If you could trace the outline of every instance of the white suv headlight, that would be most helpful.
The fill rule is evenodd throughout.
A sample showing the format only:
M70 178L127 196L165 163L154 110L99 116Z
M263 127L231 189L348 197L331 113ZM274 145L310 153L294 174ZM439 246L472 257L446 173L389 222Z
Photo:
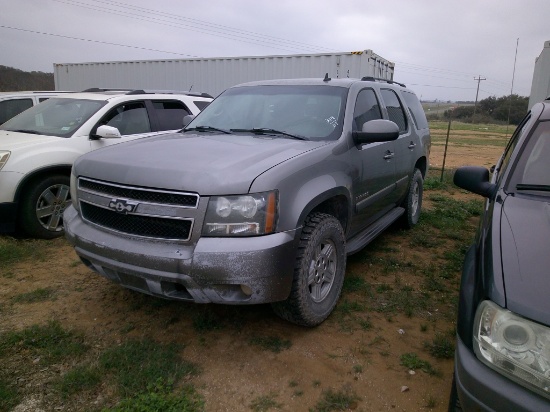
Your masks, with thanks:
M269 234L274 232L277 216L278 201L276 191L236 196L216 196L209 199L205 220L203 226L202 235L214 237L225 236L249 236Z
M8 160L8 159L10 155L10 151L0 151L0 170L1 170Z
M477 309L474 326L474 350L479 359L493 369L522 385L550 399L550 328L538 324L525 319L488 301L483 301Z

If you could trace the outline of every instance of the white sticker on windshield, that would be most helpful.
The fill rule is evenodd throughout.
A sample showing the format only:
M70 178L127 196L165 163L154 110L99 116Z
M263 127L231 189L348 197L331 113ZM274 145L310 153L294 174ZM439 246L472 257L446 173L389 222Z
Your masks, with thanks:
M70 127L65 126L67 127L62 127L61 130L64 131L70 130Z

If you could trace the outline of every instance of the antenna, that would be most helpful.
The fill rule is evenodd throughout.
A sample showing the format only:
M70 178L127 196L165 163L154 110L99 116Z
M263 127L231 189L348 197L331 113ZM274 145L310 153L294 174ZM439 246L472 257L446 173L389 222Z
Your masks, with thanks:
M324 79L322 80L325 82L331 81L331 79L332 78L328 77L328 71L325 75Z

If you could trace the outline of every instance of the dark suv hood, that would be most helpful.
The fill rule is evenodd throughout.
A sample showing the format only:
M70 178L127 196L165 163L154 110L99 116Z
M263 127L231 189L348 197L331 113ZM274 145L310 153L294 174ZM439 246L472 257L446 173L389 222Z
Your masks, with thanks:
M272 167L291 158L331 142L316 142L295 140L282 137L238 135L192 134L187 133L159 136L121 144L98 150L80 157L74 164L75 174L123 184L165 189L190 191L206 195L247 193L252 182L257 176Z
M501 241L503 273L506 295L507 306L509 310L544 324L550 325L550 204L548 201L540 201L522 196L508 196L504 202L501 223Z

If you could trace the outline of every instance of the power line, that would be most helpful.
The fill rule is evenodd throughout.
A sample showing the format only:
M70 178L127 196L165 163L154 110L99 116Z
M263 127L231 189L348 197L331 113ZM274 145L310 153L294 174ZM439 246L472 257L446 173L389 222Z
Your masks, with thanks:
M302 51L306 49L319 51L320 47L313 46L282 39L266 37L262 39L255 35L255 37L250 35L251 32L237 33L228 33L226 29L211 28L203 27L209 24L206 22L201 22L198 28L196 23L182 22L166 20L166 17L160 18L150 16L150 14L163 14L150 9L142 9L147 11L147 15L139 14L134 12L86 4L75 0L54 0L56 2L110 14L161 25L166 27L170 27L187 30L251 44L256 44L264 46L268 46L276 49L288 51ZM184 19L178 15L177 17L169 17L173 20ZM138 13L144 13L139 10ZM295 43L295 45L287 43Z
M124 47L138 49L142 50L159 52L177 55L191 57L196 58L200 56L198 56L162 50L143 47L127 45L116 43L102 41L75 37L44 32L12 27L3 25L0 25L0 28L4 28L8 29L15 30L37 34L57 37L69 39L96 43Z

